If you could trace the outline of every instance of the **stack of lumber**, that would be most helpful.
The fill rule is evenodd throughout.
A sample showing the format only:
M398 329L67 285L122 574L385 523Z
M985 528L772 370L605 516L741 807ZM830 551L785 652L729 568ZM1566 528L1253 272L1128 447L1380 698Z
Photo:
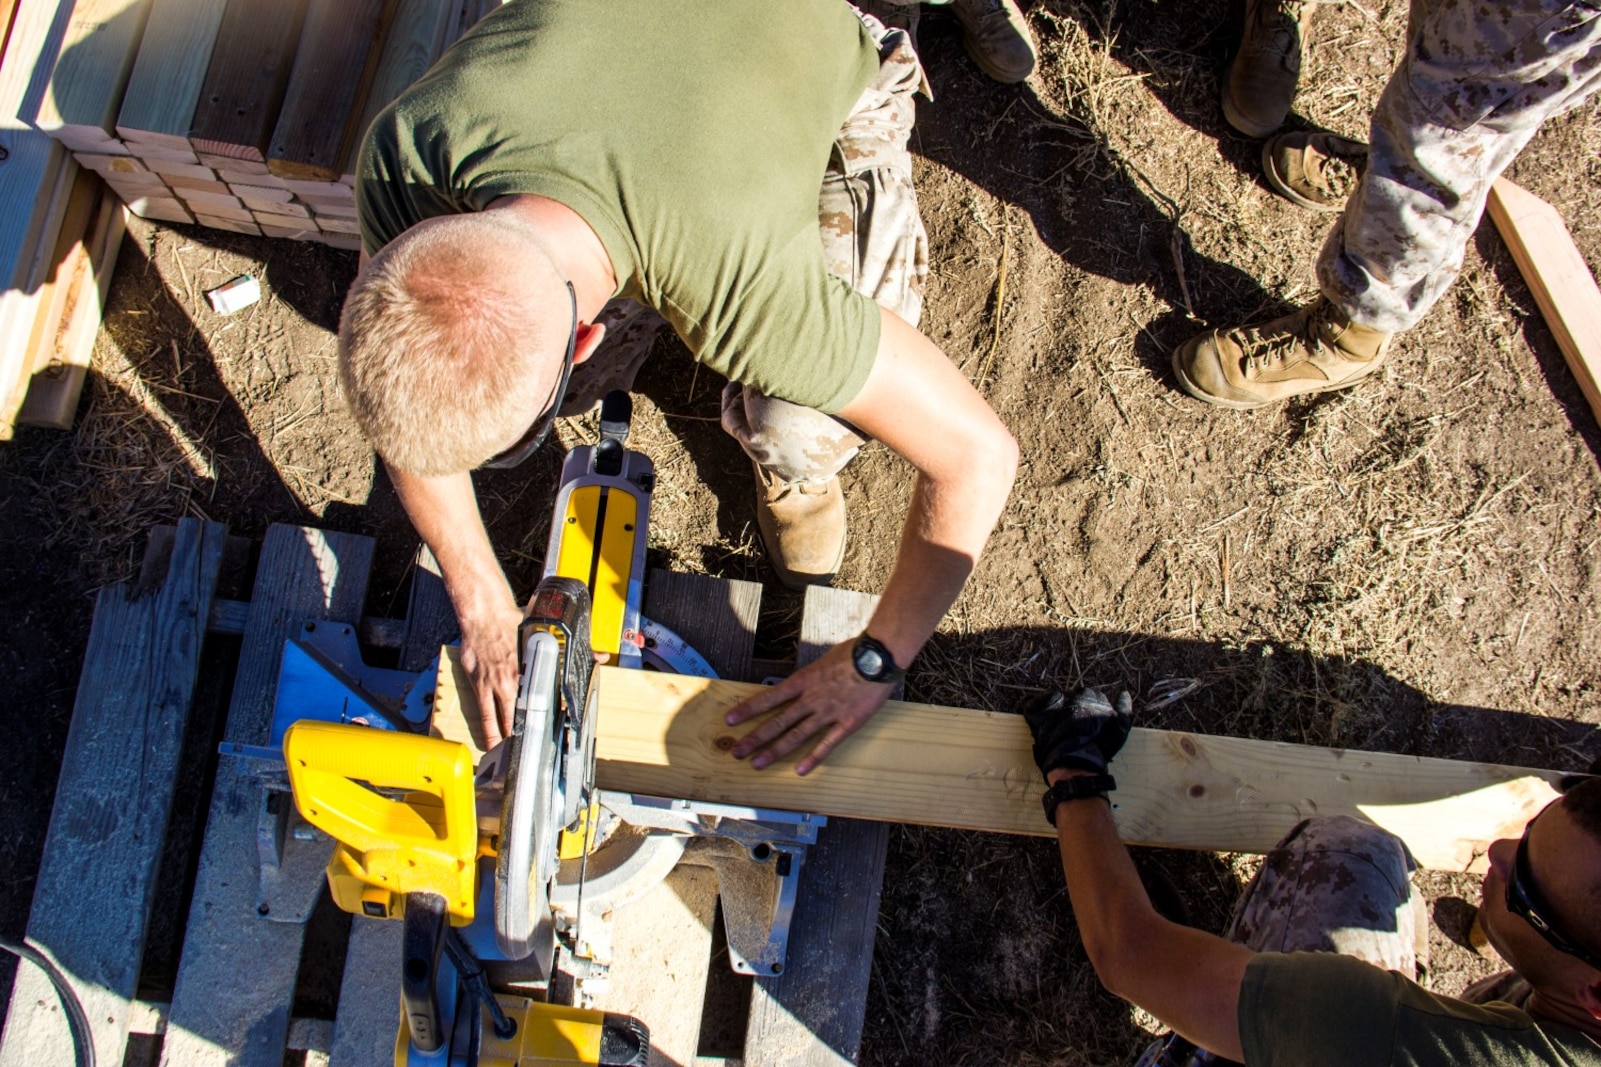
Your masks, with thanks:
M136 215L254 234L314 240L343 248L359 248L352 173L360 136L377 112L426 70L444 49L501 0L0 0L0 281L0 440L8 440L19 423L63 427L71 424L126 220L121 205L104 196L107 187Z
M319 241L340 248L359 249L352 174L361 135L376 113L422 74L451 42L500 0L76 0L37 123L71 152L77 164L99 175L137 215L245 233Z

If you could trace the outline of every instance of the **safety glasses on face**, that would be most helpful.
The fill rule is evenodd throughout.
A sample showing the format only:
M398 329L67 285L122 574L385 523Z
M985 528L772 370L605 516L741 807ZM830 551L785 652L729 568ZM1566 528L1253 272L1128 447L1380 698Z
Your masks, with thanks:
M572 325L560 375L550 401L543 412L535 419L529 429L515 444L479 465L483 468L504 469L518 466L537 450L549 434L563 403L574 363L578 317L575 291L570 280L566 285L572 308Z
M1581 946L1554 922L1551 909L1534 885L1528 857L1529 833L1535 820L1531 820L1519 842L1511 875L1506 881L1505 902L1508 911L1524 919L1549 944L1558 951L1576 958L1601 971L1601 957Z

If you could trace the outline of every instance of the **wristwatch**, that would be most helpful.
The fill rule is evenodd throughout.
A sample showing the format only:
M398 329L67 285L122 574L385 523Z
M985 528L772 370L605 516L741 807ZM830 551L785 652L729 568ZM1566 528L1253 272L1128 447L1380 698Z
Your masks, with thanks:
M857 639L852 650L852 660L857 673L867 682L896 684L905 677L905 669L897 664L890 649L878 640L863 632Z
M1106 794L1116 789L1115 779L1111 775L1103 773L1092 775L1081 775L1064 779L1051 786L1042 797L1044 812L1048 822L1054 827L1057 807L1061 802L1096 797L1106 799Z

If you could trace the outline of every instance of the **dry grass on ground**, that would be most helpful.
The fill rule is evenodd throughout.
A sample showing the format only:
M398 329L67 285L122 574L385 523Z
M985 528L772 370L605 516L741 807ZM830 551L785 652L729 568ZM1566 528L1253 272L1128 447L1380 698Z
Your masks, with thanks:
M914 699L1005 709L1042 684L1125 686L1138 696L1144 725L1576 769L1597 757L1601 701L1595 678L1601 497L1596 428L1498 238L1485 226L1455 287L1418 329L1402 336L1384 372L1346 393L1249 414L1208 410L1178 392L1166 363L1171 348L1201 328L1271 315L1313 295L1311 265L1330 220L1286 206L1258 178L1258 144L1228 132L1217 112L1217 83L1239 21L1237 5L1041 0L1029 6L1042 60L1029 86L998 88L972 68L946 15L926 14L921 39L937 99L920 110L917 176L935 261L924 326L984 392L1023 443L1024 470L987 556L908 682ZM412 542L392 495L345 416L332 371L332 328L354 256L192 230L135 226L123 256L91 397L71 435L27 434L0 455L8 530L35 558L10 561L3 577L32 606L7 630L11 676L26 684L32 747L7 756L13 870L34 869L88 616L87 590L131 571L150 525L190 513L222 519L249 536L273 521L307 521L380 535L372 612L395 613ZM893 833L863 1059L864 1064L1095 1064L1128 1062L1154 1027L1100 990L1082 954L1050 844L906 827ZM718 383L689 371L682 353L665 341L641 383L636 438L660 470L652 532L653 563L734 577L763 578L744 460L716 428ZM1317 12L1300 118L1358 135L1396 55L1407 12L1398 0L1352 0ZM1513 175L1564 210L1593 269L1601 264L1601 111L1593 104L1555 122L1528 149ZM910 483L904 468L881 449L869 449L846 476L854 534L841 585L876 590L889 570ZM558 458L549 450L526 470L481 479L483 509L514 585L526 592L538 567ZM1219 930L1251 860L1153 851L1140 860L1178 887L1196 923ZM244 271L267 281L268 300L233 319L211 316L198 293ZM770 586L762 653L780 657L797 624L797 599ZM1435 933L1435 983L1449 991L1490 966ZM1472 879L1428 876L1430 899L1477 896ZM21 875L6 896L7 925L19 929L30 886ZM39 631L53 635L55 661L18 652Z

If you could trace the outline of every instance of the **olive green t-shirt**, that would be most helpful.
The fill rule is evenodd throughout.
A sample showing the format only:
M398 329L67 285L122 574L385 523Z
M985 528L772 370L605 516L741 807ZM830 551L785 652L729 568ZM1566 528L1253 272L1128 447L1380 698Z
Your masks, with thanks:
M835 413L857 395L872 366L880 333L877 307L825 269L817 200L835 138L878 67L877 48L860 20L842 0L512 0L486 18L372 123L359 156L356 193L364 245L371 253L426 217L480 210L507 194L538 194L577 212L602 240L619 280L619 294L658 309L702 363L733 380L805 406Z
M1569 1065L1573 1067L1601 1067L1601 1047L1578 1030L1539 1019L1502 1002L1476 1005L1430 993L1398 973L1334 953L1260 954L1250 962L1242 982L1238 1018L1247 1067L1376 1067L1390 1064L1423 1067L1477 1067L1481 1065Z

